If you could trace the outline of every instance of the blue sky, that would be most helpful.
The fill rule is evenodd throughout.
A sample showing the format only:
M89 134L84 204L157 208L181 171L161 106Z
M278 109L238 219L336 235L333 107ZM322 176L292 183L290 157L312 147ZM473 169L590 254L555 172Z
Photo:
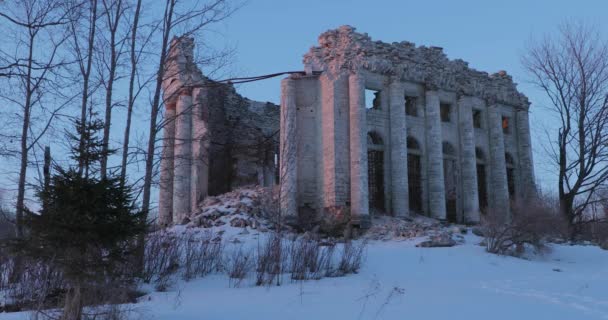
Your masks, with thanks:
M565 0L507 1L473 0L455 1L439 0L415 1L381 0L370 1L356 0L310 0L304 1L282 0L251 0L226 23L215 30L223 37L212 41L223 41L236 46L237 56L233 69L240 75L258 75L282 71L302 69L302 56L311 46L316 45L318 35L326 30L346 24L356 27L359 32L367 32L373 39L388 42L407 40L420 45L432 45L442 47L450 59L460 58L468 62L473 68L491 73L505 69L519 85L520 90L529 96L532 102L531 114L532 136L538 183L545 189L555 189L553 169L548 165L543 145L547 142L545 130L553 130L552 114L542 107L547 104L542 93L527 83L528 77L519 60L528 42L535 37L556 31L559 24L568 19L580 20L594 24L603 30L608 30L608 20L604 17L608 9L608 0L569 1ZM241 94L255 100L278 102L280 97L279 78L237 86Z
M449 58L467 60L471 67L491 73L505 69L519 85L520 90L529 96L532 102L531 112L532 138L537 182L545 190L556 191L555 169L549 165L544 149L547 143L545 130L552 132L555 128L551 119L554 115L542 107L546 102L542 93L526 82L527 76L520 63L526 44L533 37L556 31L559 24L569 18L594 24L602 30L608 30L608 20L604 17L608 9L608 0L534 0L487 1L477 0L447 1L371 0L233 0L247 2L230 19L214 26L212 32L203 33L197 41L206 41L211 47L220 48L226 45L236 47L236 58L229 70L230 74L239 76L260 75L283 71L303 70L302 56L311 46L316 45L319 33L347 24L356 27L359 32L367 32L373 39L388 42L407 40L422 45L443 47ZM251 99L278 103L280 96L280 78L276 78L237 86L238 92ZM135 109L132 140L144 143L148 129L148 99L143 96ZM14 190L16 161L0 158L0 198L2 189ZM119 108L113 112L111 145L118 148L122 148L122 132L124 124L124 110ZM147 0L143 13L161 13L163 1ZM48 137L57 161L62 156L57 143L62 137L62 131ZM130 175L140 177L143 173L143 166L131 166ZM182 0L184 4L190 5L202 0ZM150 66L156 65L156 58L152 58ZM30 170L30 177L35 177L35 170ZM118 161L116 156L111 162Z

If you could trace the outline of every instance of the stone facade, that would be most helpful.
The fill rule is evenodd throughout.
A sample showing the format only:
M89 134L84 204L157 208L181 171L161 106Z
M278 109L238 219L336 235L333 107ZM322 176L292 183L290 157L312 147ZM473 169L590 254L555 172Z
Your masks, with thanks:
M273 104L251 101L237 94L233 86L214 82L204 77L194 61L193 49L194 45L192 38L182 37L173 39L167 60L163 85L163 96L165 109L163 125L163 146L160 165L159 194L159 225L168 225L181 222L193 211L197 210L200 203L206 195L216 195L230 191L240 186L251 185L273 186L276 182L278 173L279 117L279 107Z
M510 200L531 195L535 191L528 117L529 102L505 71L490 74L472 69L463 60L448 60L441 48L417 46L410 42L388 43L373 40L366 34L357 33L353 27L344 26L324 33L319 38L319 44L304 55L305 73L291 75L282 82L281 115L281 183L283 215L294 221L303 210L316 212L318 216L341 208L349 211L354 224L364 227L369 225L371 212L381 211L398 216L404 216L417 211L435 218L464 223L478 223L481 211L492 210L508 215Z

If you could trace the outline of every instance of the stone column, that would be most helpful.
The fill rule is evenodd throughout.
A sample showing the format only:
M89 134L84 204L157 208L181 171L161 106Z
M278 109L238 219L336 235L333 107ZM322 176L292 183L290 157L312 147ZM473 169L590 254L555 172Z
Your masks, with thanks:
M189 90L180 93L176 103L175 138L175 160L174 183L173 208L174 223L182 223L183 219L189 215L191 207L190 196L191 198L191 174L192 152L192 97Z
M437 219L446 219L445 187L443 165L442 140L442 127L440 115L440 102L437 90L426 91L425 99L426 97L426 139L427 143L426 150L426 155L428 166L428 187L429 209L430 216Z
M296 224L298 219L297 204L297 131L296 127L297 121L296 115L297 111L296 102L296 84L294 79L290 78L282 79L281 86L280 135L280 195L281 199L280 203L281 213L284 222L291 225Z
M489 147L491 159L490 164L490 170L491 178L490 189L492 194L490 208L491 211L503 217L507 217L509 213L509 205L510 207L507 179L505 153L504 138L502 124L502 114L499 105L493 104L488 107L489 141Z
M160 226L167 226L173 223L173 190L174 168L174 159L175 125L174 116L175 118L176 108L175 104L166 104L165 118L167 121L164 127L163 140L163 146L161 158L160 169L159 203L159 214L158 221Z
M357 72L349 76L349 110L350 164L350 186L351 208L351 217L353 224L358 225L362 228L366 228L370 226L371 220L369 215L368 174L367 143L367 132L365 100L365 84L363 76Z
M533 157L531 147L531 140L529 123L528 108L518 110L516 114L517 135L520 170L520 174L522 186L521 190L523 198L527 198L536 194L535 178L534 173Z
M191 211L195 211L208 193L209 165L209 150L210 138L208 127L208 119L209 115L208 104L208 88L202 87L193 90L192 125L192 132L193 138L192 142L191 193Z
M320 76L322 102L321 118L322 172L321 176L323 207L329 209L344 208L350 200L350 189L349 185L350 177L349 130L349 87L348 74L334 74L327 72Z
M389 100L390 104L389 110L390 132L390 152L391 170L392 210L393 216L407 216L409 211L407 150L407 128L405 108L405 98L404 85L397 78L390 84L389 91L390 96Z
M475 141L472 111L472 107L474 103L474 98L463 96L458 100L459 124L461 150L462 194L462 202L463 206L464 222L468 224L476 223L480 222L479 201L476 164Z

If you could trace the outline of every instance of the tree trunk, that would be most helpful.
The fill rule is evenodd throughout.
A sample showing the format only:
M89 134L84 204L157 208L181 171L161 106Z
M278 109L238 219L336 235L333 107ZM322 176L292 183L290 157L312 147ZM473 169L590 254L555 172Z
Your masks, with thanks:
M175 5L175 0L167 0L164 17L165 22L163 32L163 36L160 59L157 74L155 91L153 101L151 108L151 112L149 128L149 135L146 158L143 190L142 209L144 213L144 218L147 222L150 206L152 177L153 173L157 126L157 119L160 106L161 87L164 76L166 59L169 42L169 37L171 30L173 14L173 10ZM143 263L145 247L145 235L141 234L138 239L138 268L140 272L143 271Z
M35 36L30 34L29 43L29 48L27 66L27 73L25 81L26 85L25 99L23 121L22 127L21 142L20 172L19 175L17 200L16 207L16 215L17 237L23 237L23 218L25 194L25 187L27 171L28 153L29 150L27 142L28 136L28 132L30 125L31 102L32 94L32 84L31 80L32 76L33 50Z
M126 124L124 134L124 143L122 157L120 179L122 187L124 186L126 181L126 175L129 147L130 133L132 114L135 101L134 93L135 89L134 85L137 68L136 42L141 4L141 0L137 1L131 35L131 45L130 52L131 68L129 84L129 95Z
M87 119L87 106L89 95L89 83L92 64L95 34L96 32L97 8L97 0L91 0L91 15L90 20L88 41L87 58L87 63L86 68L82 70L83 82L83 88L81 106L81 115L80 119L81 133L79 145L79 153L84 155L85 143L85 135L84 130ZM79 159L79 174L82 175L85 164L81 156Z
M80 283L76 283L72 288L68 289L65 298L65 302L64 306L63 313L60 319L63 320L81 320L82 316L83 302L82 295L82 291Z
M100 164L100 172L102 179L106 177L107 171L107 165L109 153L109 140L111 124L111 116L113 104L112 105L113 91L113 86L116 74L118 54L116 48L116 34L122 13L121 11L122 1L118 0L116 6L114 20L111 19L110 10L112 9L105 5L106 10L105 14L106 14L110 31L110 48L111 52L110 61L110 68L108 78L108 82L106 90L106 97L105 116L103 133L102 152Z

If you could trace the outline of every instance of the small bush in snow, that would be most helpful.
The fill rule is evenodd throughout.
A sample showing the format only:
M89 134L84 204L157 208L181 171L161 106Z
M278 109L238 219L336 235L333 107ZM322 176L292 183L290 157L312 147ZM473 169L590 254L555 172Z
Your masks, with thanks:
M537 200L528 202L519 202L514 204L511 209L511 217L505 217L491 211L485 216L482 224L483 230L486 240L486 250L491 253L506 255L520 256L524 253L526 246L530 246L539 252L547 249L546 243L550 238L561 237L565 234L566 226L565 222L552 205L546 201Z
M239 287L241 283L246 277L250 271L252 267L252 257L250 253L245 250L241 247L239 247L238 250L233 250L227 262L227 270L230 280L230 287Z
M173 234L165 232L156 232L148 235L146 241L142 278L144 282L149 283L153 281L158 291L165 291L170 284L171 276L179 270L181 260L183 253L183 241Z
M256 286L266 285L270 285L276 281L277 285L280 285L280 276L283 271L286 258L286 254L283 246L283 242L281 236L273 233L263 244L258 244L256 260Z
M338 266L337 270L341 275L353 273L357 273L361 267L364 257L365 249L367 245L366 241L358 242L348 241L344 243L341 257Z
M320 258L319 242L314 240L302 239L293 240L290 247L290 271L292 280L307 280L313 278L313 275L319 274L319 256Z
M202 237L194 234L188 234L182 237L184 251L183 256L183 277L186 281L198 276L202 277L207 275L212 272L220 269L223 249L221 242L213 242L211 233L205 233Z

